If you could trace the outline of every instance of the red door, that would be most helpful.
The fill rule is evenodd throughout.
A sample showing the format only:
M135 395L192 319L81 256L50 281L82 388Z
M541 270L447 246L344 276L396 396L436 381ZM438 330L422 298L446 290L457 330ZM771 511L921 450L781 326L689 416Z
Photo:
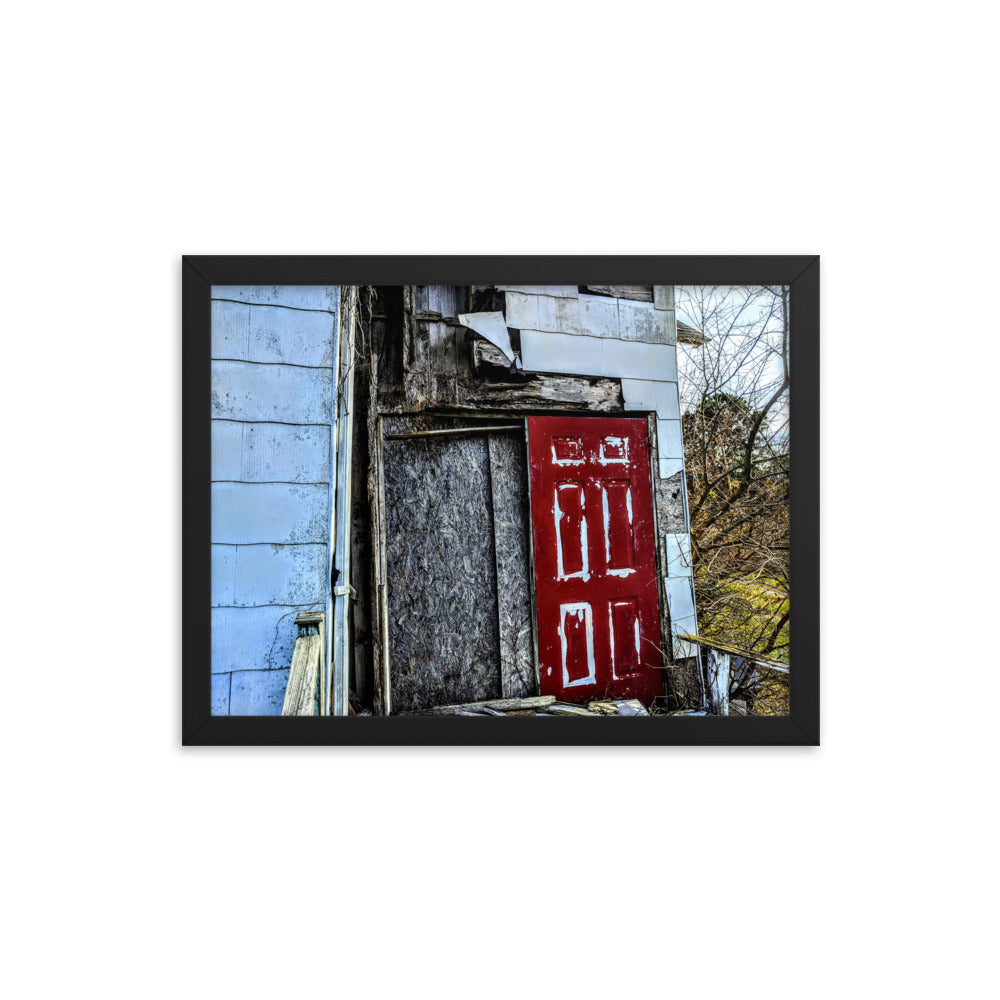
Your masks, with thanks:
M540 691L566 701L581 702L604 697L639 698L647 703L663 690L647 425L645 418L528 417L532 528L539 649Z

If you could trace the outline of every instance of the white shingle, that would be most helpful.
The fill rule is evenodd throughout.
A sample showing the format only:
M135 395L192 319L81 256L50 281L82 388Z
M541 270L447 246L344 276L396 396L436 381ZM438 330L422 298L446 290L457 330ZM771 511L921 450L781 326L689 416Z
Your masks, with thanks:
M620 335L624 340L663 344L676 344L676 325L674 311L657 309L653 304L634 300L621 299L618 303Z
M672 577L687 576L692 575L692 565L690 535L685 533L671 533L665 535L668 576Z
M521 330L526 329L573 334L582 332L580 317L580 306L577 299L562 298L511 291L507 293L505 314L507 326Z
M663 380L677 380L676 354L674 346L620 341L612 339L551 333L521 329L521 349L523 370L614 377L639 378L654 375Z
M683 459L683 452L682 428L680 419L672 420L657 419L657 433L658 459Z

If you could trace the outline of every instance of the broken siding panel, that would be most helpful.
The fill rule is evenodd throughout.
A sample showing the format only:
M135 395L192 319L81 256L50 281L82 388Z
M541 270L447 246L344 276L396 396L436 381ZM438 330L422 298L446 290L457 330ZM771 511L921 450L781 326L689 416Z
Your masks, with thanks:
M527 469L524 436L517 433L488 435L497 585L497 599L502 693L504 697L526 697L537 693L532 625L532 608L529 577L530 569L529 543L530 523L527 493Z
M663 480L671 479L679 473L683 473L684 469L683 459L659 459L659 477Z
M284 363L305 366L333 366L333 327L336 317L328 312L296 312L291 317L287 308L275 306L256 306L226 301L213 301L211 321L212 358L250 361L260 363Z
M331 436L329 425L293 425L215 420L212 424L212 476L214 481L312 483L325 483L329 480Z
M319 310L336 313L339 300L339 286L319 285L301 285L287 286L273 285L259 286L243 285L231 286L213 285L211 289L211 299L229 300L258 305L276 305L301 310Z
M211 614L212 638L212 672L217 673L245 670L277 669L286 667L290 664L298 630L294 623L297 612L307 609L306 605L295 606L234 608L213 608Z
M291 485L284 483L213 483L211 489L212 540L217 543L250 544L261 542L299 544L308 542L323 543L329 539L330 505L330 491L327 485Z
M686 523L684 505L683 471L678 471L668 478L660 478L656 480L654 498L657 510L657 524L661 533L674 534L686 532Z
M326 600L328 544L299 545L262 544L258 545L212 544L212 607L247 607L273 605L317 605Z
M448 436L384 441L387 595L387 616L392 707L393 712L499 696L501 692L496 581L487 441L482 435ZM419 421L385 418L385 435L426 428Z
M279 365L261 365L244 362L219 360L212 362L211 414L213 418L253 422L264 421L298 424L329 424L332 410L333 374L330 369L302 368Z
M589 375L641 379L655 376L658 380L677 381L676 351L672 345L620 341L609 338L600 338L521 330L521 352L523 368L528 371L552 372L570 375Z
M657 419L658 458L663 459L683 459L683 445L681 423L679 419L666 420Z

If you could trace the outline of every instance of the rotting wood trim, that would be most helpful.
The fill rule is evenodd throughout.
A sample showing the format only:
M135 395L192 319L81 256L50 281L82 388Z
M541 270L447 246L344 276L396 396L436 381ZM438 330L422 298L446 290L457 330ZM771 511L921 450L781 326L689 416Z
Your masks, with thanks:
M620 379L596 377L519 374L516 381L509 379L485 380L461 374L443 375L410 372L405 384L405 400L396 412L421 412L432 409L445 409L457 411L490 409L546 412L555 409L588 412L623 412L623 404ZM382 413L394 412L388 408L383 408Z
M418 309L413 312L413 319L417 322L424 322L441 323L449 326L460 327L465 327L455 316L447 316L443 315L439 312L431 310L422 310Z
M509 424L505 425L453 428L419 431L397 434L386 435L386 440L395 440L445 435L475 434L516 430L523 430L523 424Z
M478 336L472 340L471 363L473 372L479 374L481 369L499 369L505 372L512 372L516 370L516 362L512 363L501 350L489 341ZM519 353L515 350L515 358L519 358Z
M677 342L695 346L701 346L711 339L702 332L678 319L676 322L677 330Z

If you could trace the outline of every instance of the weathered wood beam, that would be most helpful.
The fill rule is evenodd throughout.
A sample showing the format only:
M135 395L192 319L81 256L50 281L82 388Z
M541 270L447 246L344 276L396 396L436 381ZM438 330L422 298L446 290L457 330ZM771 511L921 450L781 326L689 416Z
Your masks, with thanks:
M524 430L524 424L507 424L503 425L479 426L418 431L406 433L385 435L387 440L394 440L444 435L458 435L477 434L513 430Z
M637 285L585 285L584 287L588 293L648 302L654 302L653 286Z
M487 708L502 712L532 709L542 709L555 704L556 700L554 696L547 695L524 698L515 698L495 699L484 701L441 706L399 713L401 715L441 715L456 714L460 711L473 711L482 710Z
M317 687L320 676L325 639L323 628L325 614L321 611L305 611L298 614L295 621L299 631L295 644L282 712L282 716L311 716L315 714Z
M736 656L777 672L790 673L789 665L755 652L724 644L714 639L709 639L693 634L678 634L678 638L697 644L710 649L715 649Z
M528 375L496 380L479 379L459 373L454 375L411 373L406 381L404 412L419 412L434 408L461 411L492 409L534 411L552 409L600 412L617 412L623 409L620 379L596 378L553 375Z

